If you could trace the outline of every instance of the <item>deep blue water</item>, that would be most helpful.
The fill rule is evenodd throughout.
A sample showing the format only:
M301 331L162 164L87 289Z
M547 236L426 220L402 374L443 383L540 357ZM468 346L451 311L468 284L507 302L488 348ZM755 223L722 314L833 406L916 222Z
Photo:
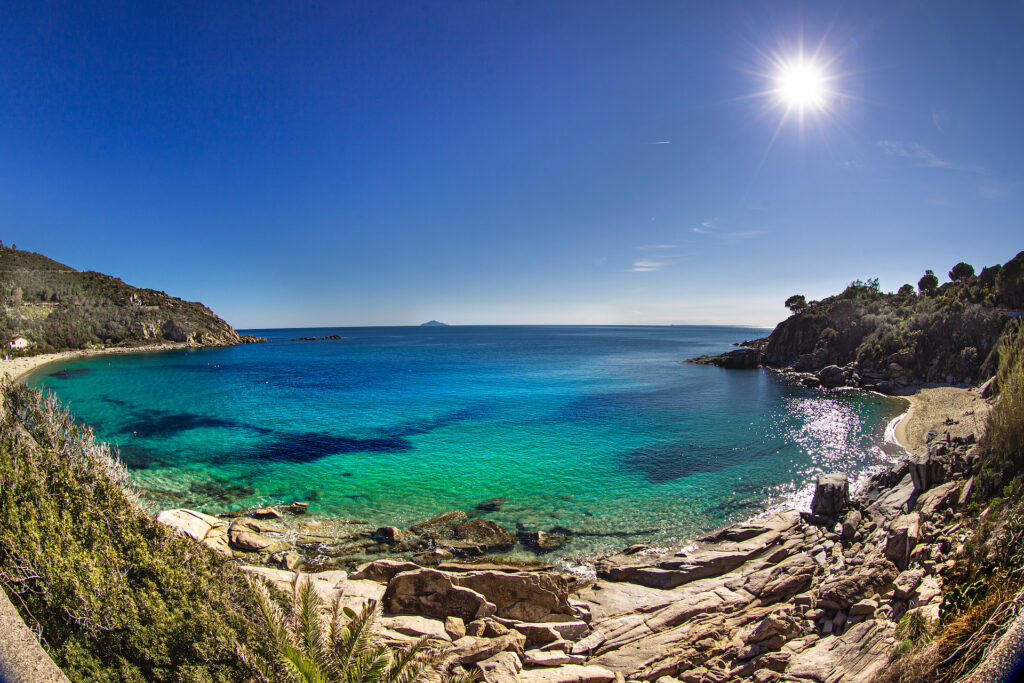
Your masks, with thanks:
M789 385L771 372L726 370L682 363L688 357L727 350L732 343L768 333L748 328L681 326L677 327L522 327L354 328L248 331L271 338L269 343L226 348L96 357L43 368L29 382L53 390L101 438L117 445L144 495L162 507L185 505L213 512L270 501L309 500L314 513L402 525L495 497L508 498L502 509L485 515L511 528L547 529L555 525L599 535L578 537L568 549L573 554L620 547L635 540L675 541L755 512L764 505L798 498L815 472L841 470L855 474L893 459L880 448L886 423L901 410L894 400L852 392L828 392ZM294 337L340 335L337 341L287 341Z

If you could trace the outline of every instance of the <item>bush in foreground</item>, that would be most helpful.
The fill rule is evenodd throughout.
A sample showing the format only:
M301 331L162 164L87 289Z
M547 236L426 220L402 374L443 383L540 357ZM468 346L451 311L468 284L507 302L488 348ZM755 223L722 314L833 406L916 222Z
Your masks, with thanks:
M139 511L130 499L127 475L118 460L52 400L22 385L0 387L4 408L0 431L0 583L31 628L35 629L56 664L74 681L245 681L254 678L254 669L237 654L238 643L255 653L269 652L273 648L262 627L256 601L240 572L200 544L177 537Z

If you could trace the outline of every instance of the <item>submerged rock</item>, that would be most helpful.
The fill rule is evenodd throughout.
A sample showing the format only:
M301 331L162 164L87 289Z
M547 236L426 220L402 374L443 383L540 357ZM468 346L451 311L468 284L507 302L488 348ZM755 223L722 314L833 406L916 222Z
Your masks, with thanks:
M492 521L478 518L455 525L454 530L459 538L483 547L485 550L510 548L516 544L516 538L506 528Z

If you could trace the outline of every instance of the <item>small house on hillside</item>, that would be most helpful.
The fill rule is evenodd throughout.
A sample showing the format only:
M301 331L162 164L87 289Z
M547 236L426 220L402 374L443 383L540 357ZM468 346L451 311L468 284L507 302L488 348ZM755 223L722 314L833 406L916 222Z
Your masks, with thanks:
M29 340L22 337L16 337L9 343L10 349L23 349L27 348L30 344Z

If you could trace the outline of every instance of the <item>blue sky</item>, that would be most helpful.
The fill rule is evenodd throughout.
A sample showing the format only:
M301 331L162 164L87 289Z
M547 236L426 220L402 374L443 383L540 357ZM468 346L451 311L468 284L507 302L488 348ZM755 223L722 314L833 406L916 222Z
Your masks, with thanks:
M960 259L979 267L1007 260L1023 247L1023 4L1018 2L626 2L523 2L95 3L87 9L45 2L0 3L0 239L70 264L206 303L236 327L414 324L433 318L453 323L715 323L771 325L786 316L782 300L795 292L821 298L857 278L879 277L885 290L916 281L927 267L942 275ZM774 62L795 60L802 46L827 78L826 110L787 115L776 93Z

